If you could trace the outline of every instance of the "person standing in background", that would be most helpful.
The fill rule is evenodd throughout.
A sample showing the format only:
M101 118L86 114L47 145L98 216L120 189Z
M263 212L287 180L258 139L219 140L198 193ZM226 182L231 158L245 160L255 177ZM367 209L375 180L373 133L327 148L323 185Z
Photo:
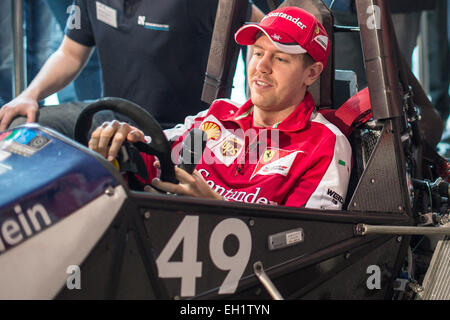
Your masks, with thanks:
M0 109L0 130L4 129L18 116L11 126L35 121L38 115L38 122L72 138L76 118L86 104L69 104L51 108L38 108L36 102L59 90L72 81L83 68L94 47L98 50L102 72L104 96L127 99L141 106L152 114L161 124L163 128L172 127L183 119L186 115L195 113L206 108L205 104L200 100L217 8L218 0L160 0L151 2L140 0L74 0L74 9L67 23L66 34L59 49L48 60L31 84L23 93ZM263 16L255 6L249 6L248 19L256 22ZM117 117L111 114L106 117Z
M81 101L97 99L102 96L101 71L97 51L95 48L89 60L84 68L73 82L75 100ZM73 9L72 6L74 0L44 0L47 5L53 14L61 30L64 31L66 26L67 20ZM59 94L59 103L69 102L71 100L63 99L62 100ZM61 38L57 40L59 44L64 34L61 34Z
M34 78L50 55L56 51L63 36L63 33L73 0L23 0L24 13L25 49L27 65L27 86ZM11 1L2 1L0 4L0 26L3 31L0 35L0 107L8 101L12 99L13 54L12 13ZM96 99L100 97L102 91L101 86L100 69L95 51L85 69L77 78L74 82L58 92L57 94L59 102L63 103L76 100L85 100Z

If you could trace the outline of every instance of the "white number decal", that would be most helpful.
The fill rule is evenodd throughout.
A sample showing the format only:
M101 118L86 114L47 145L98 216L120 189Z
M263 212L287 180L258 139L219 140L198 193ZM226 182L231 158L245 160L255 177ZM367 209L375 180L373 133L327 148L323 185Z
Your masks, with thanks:
M237 287L239 280L244 272L250 257L251 249L251 234L246 224L241 220L234 218L223 220L223 221L216 226L211 235L210 242L210 255L212 260L217 267L222 270L230 270L230 271L219 289L219 294L229 294L234 293ZM230 257L224 251L223 245L226 237L230 235L235 235L239 241L239 248L235 255Z
M196 278L202 277L202 262L197 261L197 252L199 221L199 216L186 216L180 224L162 251L156 261L159 277L164 278L181 278L181 296L195 296ZM251 250L251 234L249 229L243 221L235 218L230 218L222 221L216 226L211 234L209 245L209 249L212 262L221 270L230 270L219 290L219 294L230 294L234 293L249 261ZM224 251L224 241L230 235L236 236L239 242L239 246L235 255L230 257ZM181 242L183 242L183 247L182 262L169 262L170 259Z
M201 277L202 271L202 262L197 262L197 253L198 225L199 216L186 216L176 230L156 261L159 277L164 278L181 278L181 296L195 296L195 286L197 277ZM182 262L168 262L178 246L183 240L183 247Z

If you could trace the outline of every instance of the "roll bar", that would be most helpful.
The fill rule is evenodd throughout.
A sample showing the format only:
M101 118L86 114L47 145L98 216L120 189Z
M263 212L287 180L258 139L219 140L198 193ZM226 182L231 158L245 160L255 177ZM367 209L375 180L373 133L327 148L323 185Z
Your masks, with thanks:
M12 90L12 96L15 97L21 93L26 87L27 82L26 65L26 56L24 50L24 41L23 18L23 0L11 0L12 16L13 55L14 63L13 73Z

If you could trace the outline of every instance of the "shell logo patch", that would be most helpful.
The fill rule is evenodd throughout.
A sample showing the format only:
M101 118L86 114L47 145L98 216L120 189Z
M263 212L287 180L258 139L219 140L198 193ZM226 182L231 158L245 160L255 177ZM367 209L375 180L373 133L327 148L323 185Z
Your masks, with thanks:
M232 137L231 137L224 141L223 145L222 143L221 151L223 156L228 157L233 157L237 155L242 146L243 145L239 143L238 140Z
M213 122L209 121L202 123L201 130L203 131L207 134L207 138L208 140L212 139L213 140L217 140L220 138L221 134L221 129L219 125Z
M279 174L285 176L289 173L291 167L298 153L302 153L304 151L296 150L285 150L274 148L269 148L264 151L259 160L252 174L250 180L257 175L270 175Z
M227 166L231 165L236 158L243 149L244 141L233 133L225 128L213 115L207 116L200 125L200 129L206 133L207 137L207 142L206 146L214 155L217 159Z

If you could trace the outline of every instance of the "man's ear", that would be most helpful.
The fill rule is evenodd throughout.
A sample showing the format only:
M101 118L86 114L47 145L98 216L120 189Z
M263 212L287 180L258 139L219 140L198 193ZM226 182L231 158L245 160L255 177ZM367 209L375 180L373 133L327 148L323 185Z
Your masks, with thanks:
M311 85L318 79L324 68L322 62L315 62L306 68L306 72L307 76L305 80L306 87Z

